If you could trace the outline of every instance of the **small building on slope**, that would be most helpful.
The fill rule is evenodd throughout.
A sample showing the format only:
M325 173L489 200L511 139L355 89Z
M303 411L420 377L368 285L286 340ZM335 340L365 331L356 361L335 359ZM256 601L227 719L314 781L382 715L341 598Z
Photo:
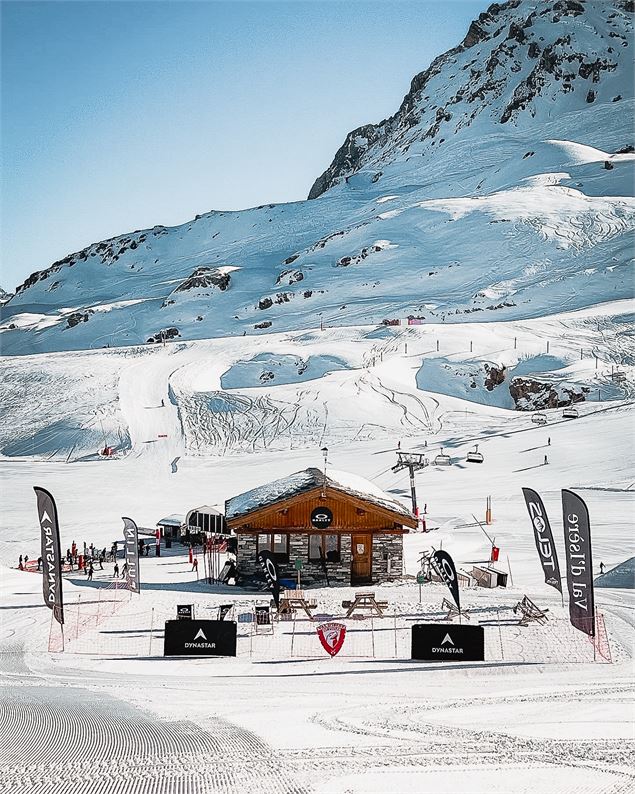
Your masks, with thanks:
M389 580L402 574L403 566L403 535L416 527L416 519L408 509L364 478L343 472L331 471L327 477L318 468L310 468L263 485L227 500L225 507L227 526L237 535L237 564L239 575L249 577L262 572L257 560L258 551L268 549L276 556L282 578L294 578L299 564L303 584L325 584L327 575L330 583L341 585L360 585Z

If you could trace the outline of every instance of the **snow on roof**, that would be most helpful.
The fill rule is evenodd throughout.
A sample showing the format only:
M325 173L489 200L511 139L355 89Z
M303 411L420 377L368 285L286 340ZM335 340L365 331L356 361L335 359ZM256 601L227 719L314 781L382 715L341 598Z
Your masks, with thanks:
M346 472L331 470L325 480L323 472L316 468L310 468L270 482L227 500L225 504L226 519L230 519L245 515L256 510L321 486L325 483L327 487L351 494L408 518L412 519L412 514L404 505L389 496L374 484L360 476Z
M181 526L184 520L184 516L180 514L173 514L161 519L157 523L157 525L176 526Z
M189 516L196 512L200 513L216 515L222 515L222 513L216 508L212 506L206 505L201 506L197 507L190 510L187 515Z

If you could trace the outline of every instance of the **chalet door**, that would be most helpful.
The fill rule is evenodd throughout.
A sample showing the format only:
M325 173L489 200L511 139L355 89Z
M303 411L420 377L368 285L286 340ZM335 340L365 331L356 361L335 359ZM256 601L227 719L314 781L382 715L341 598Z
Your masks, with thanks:
M351 582L353 585L358 584L369 583L371 579L372 547L372 536L365 534L352 534L352 555Z

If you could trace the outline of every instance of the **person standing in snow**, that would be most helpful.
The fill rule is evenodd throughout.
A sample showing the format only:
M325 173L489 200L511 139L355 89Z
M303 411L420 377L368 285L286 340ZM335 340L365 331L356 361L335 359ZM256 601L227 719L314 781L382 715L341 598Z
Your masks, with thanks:
M546 454L544 457L544 465L547 465L548 463L548 459Z
M92 559L89 564L88 569L87 577L88 581L92 581L93 577L94 569Z
M119 567L117 562L115 559L115 562L113 572L113 578L118 578L119 574Z
M126 577L128 570L128 564L126 560L122 566L121 579L123 579Z
M18 569L20 570L24 570L23 558L21 554L19 558L19 562Z
M24 565L25 569L26 569L28 561L29 560L28 555L25 555L24 558Z
M600 562L600 574L603 575L604 573L604 567L605 567L603 562Z
M38 557L37 564L38 567L37 568L38 571L41 571L42 561L42 557Z
M549 436L547 440L547 445L550 446L551 440Z
M101 552L98 559L100 567L100 570L103 570L103 566L104 556L103 552Z

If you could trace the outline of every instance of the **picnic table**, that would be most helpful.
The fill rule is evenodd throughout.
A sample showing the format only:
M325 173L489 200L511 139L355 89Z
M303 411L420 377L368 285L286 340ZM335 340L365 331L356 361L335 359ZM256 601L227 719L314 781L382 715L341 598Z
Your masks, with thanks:
M284 590L279 600L278 614L291 614L298 610L303 610L309 618L313 620L312 611L317 608L317 601L306 597L303 590Z
M354 601L346 601L342 602L342 606L348 609L345 617L349 617L356 612L361 612L367 610L372 614L383 616L383 610L387 608L389 602L383 601L377 601L374 592L357 592Z

